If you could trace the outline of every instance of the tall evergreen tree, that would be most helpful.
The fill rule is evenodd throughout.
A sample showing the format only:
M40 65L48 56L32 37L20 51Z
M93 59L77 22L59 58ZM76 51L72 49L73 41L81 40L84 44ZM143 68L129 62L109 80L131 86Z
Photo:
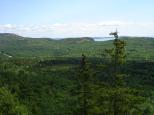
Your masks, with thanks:
M91 100L90 100L92 92L91 93L92 88L91 90L92 80L93 72L91 70L88 64L87 65L86 57L83 53L82 57L81 62L79 69L78 80L80 85L79 88L80 86L79 91L79 98L80 96L79 100L81 103L81 107L80 111L81 109L81 114L79 115L89 115L90 103Z
M126 55L125 53L125 49L126 43L118 38L118 33L117 31L115 32L110 34L111 36L112 34L115 38L113 42L114 47L113 49L105 50L105 51L111 58L111 64L110 68L112 68L113 69L112 74L111 78L110 76L111 81L110 83L111 87L109 96L110 98L109 110L111 115L130 115L132 111L133 110L137 108L137 104L141 103L143 99L142 97L138 96L137 90L133 89L131 89L125 86L126 82L125 83L125 78L126 74L124 74L121 70L123 64L125 60ZM138 114L140 113L137 109Z

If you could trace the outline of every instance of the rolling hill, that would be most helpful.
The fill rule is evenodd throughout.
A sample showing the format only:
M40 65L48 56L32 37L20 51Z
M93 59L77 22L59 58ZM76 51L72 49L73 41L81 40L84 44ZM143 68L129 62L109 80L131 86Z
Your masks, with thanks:
M20 36L15 34L7 33L1 33L0 36L0 51L10 55L14 57L50 57L48 56L57 57L80 57L82 53L90 57L100 57L102 52L106 48L111 48L113 47L112 42L112 40L106 41L94 41L94 39L89 37L77 38L69 38L58 40L56 40L48 38L29 38ZM120 39L123 39L127 44L126 49L128 54L128 58L131 59L139 59L154 60L154 38L140 37L120 37Z

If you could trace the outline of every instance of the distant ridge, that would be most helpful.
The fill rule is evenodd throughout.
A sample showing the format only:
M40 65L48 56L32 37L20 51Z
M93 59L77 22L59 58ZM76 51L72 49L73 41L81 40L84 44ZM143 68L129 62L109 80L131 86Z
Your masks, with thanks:
M0 33L0 52L6 52L7 54L11 54L11 56L16 57L80 57L83 53L89 57L101 57L101 53L102 53L104 49L112 48L113 46L112 41L114 38L111 40L96 42L93 40L96 39L91 37L71 38L67 38L58 40L46 38L35 38L23 37L15 34L9 33ZM128 58L135 59L144 59L148 60L149 59L153 59L154 61L154 39L151 37L133 37L124 36L119 38L122 39L127 42L125 43L127 44L126 49L128 54Z
M25 38L26 40L26 38L35 39L46 39L57 40L68 41L72 41L72 40L76 41L80 40L87 41L95 41L95 39L101 39L108 40L115 39L111 36L107 36L99 37L76 37L62 38L56 38L42 37L37 38L29 37L24 37L17 34L11 33L0 33L0 37L2 38L3 37L18 38L22 38L21 39ZM146 39L149 38L147 39L151 38L149 39L153 38L154 38L154 37L145 37L131 36L119 36L120 39L128 39L129 37L129 39L133 38L134 39L135 38Z
M93 42L95 40L93 38L89 37L81 37L79 38L67 38L61 39L61 41L73 43L77 43L88 42Z
M0 36L4 36L9 37L9 36L14 37L22 37L22 36L12 33L0 33Z

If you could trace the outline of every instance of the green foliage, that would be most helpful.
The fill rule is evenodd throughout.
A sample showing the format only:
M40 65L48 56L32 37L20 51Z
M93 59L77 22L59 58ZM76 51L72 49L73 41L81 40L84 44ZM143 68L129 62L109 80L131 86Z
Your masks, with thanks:
M55 62L51 65L47 63L46 64L46 60L41 60L41 64L44 62L43 66L38 66L38 63L40 63L40 60L30 59L11 59L1 60L0 67L0 83L1 87L8 87L9 91L12 95L16 93L17 97L13 96L21 106L25 105L28 111L28 115L40 115L44 114L49 115L57 115L61 114L66 115L81 115L81 107L82 101L79 101L80 97L82 97L82 93L79 93L81 90L79 79L75 78L75 73L79 73L76 76L80 74L83 75L77 69L80 63L75 59L50 59ZM154 106L153 108L154 94L151 92L154 92L153 78L154 70L154 64L149 62L127 62L123 68L123 73L127 73L127 77L124 77L126 81L125 87L121 87L115 88L111 87L110 82L108 81L110 73L114 72L110 66L103 66L103 71L98 64L104 65L102 63L109 64L100 59L93 59L87 59L91 63L89 67L83 72L85 76L90 75L88 85L88 107L88 111L90 115L98 115L107 114L112 111L112 98L115 92L120 97L128 97L126 98L119 98L123 100L119 102L121 106L123 104L124 109L129 108L132 102L133 105L131 111L133 112L137 112L139 108L140 112L145 112L149 111L149 115L153 113ZM129 101L128 105L124 104ZM141 103L144 99L145 103ZM142 96L145 98L140 98ZM129 99L125 101L124 99Z
M88 115L89 115L89 113L91 106L92 106L90 100L91 102L91 97L93 96L92 93L93 80L94 74L87 63L86 57L83 54L82 56L81 65L80 65L78 73L80 74L77 74L77 78L79 82L78 85L79 83L78 95L81 109L78 111L82 112L79 114Z
M0 62L0 114L15 115L79 115L83 114L83 100L86 100L87 115L115 115L115 109L119 115L123 115L127 114L134 115L153 115L154 111L154 73L153 51L153 39L137 38L133 39L125 37L126 45L120 39L118 42L114 42L114 45L119 44L117 45L118 51L112 45L112 41L102 42L94 42L91 38L77 39L67 39L58 41L49 39L26 39L20 36L10 35L0 37L0 48L5 50L3 53L11 54L16 57L11 58L1 57ZM83 52L87 57L88 63L86 62L85 67L81 66L80 59L78 58ZM110 50L106 50L107 56L105 61L100 58L99 57L101 49L111 48ZM139 59L134 61L125 59L134 58L136 54ZM66 57L55 57L53 58L45 56L66 56ZM126 55L125 49L129 54L127 58ZM142 49L147 48L147 53ZM44 56L40 58L32 56ZM148 60L144 60L146 55ZM114 68L116 63L116 69ZM117 52L117 57L115 54ZM67 58L71 56L71 58ZM93 57L95 58L88 58Z
M111 108L109 113L114 115L118 115L131 114L132 109L133 110L136 110L136 114L138 114L142 111L139 111L136 105L143 103L144 99L144 98L138 95L137 96L135 91L134 93L134 89L132 89L126 88L125 84L125 80L126 74L122 73L121 71L122 65L125 61L126 56L125 49L126 43L123 41L118 39L118 38L116 35L114 42L113 40L114 47L113 49L105 50L105 51L109 56L111 60L110 66L109 67L113 66L113 72L110 78L111 80L111 92L109 96L110 98L109 103L110 103L109 107Z
M100 57L101 53L102 50L110 48L113 48L112 41L101 41L99 42L95 41L91 38L71 38L59 40L55 40L47 38L35 38L33 39L10 34L0 34L0 51L2 51L5 53L15 57L80 57L82 53L83 54L84 54L88 57ZM127 52L128 53L127 58L132 60L153 60L154 58L154 40L153 38L133 37L121 37L120 39L124 40L127 44L126 48ZM0 52L0 57L5 58L8 56L2 55Z
M11 94L11 92L7 90L7 89L3 87L4 88L0 88L0 115L28 115L28 113L27 109L24 105L20 104L16 97L15 96Z

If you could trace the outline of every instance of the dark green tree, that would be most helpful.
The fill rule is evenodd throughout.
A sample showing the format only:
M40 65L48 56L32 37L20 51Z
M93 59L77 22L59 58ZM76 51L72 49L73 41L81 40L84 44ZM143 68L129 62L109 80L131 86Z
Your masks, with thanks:
M108 66L112 69L111 73L112 72L110 79L111 90L110 88L108 92L109 100L110 101L108 107L109 105L109 113L112 115L130 115L132 111L133 110L135 109L138 115L139 115L140 111L137 109L137 105L141 103L143 100L143 98L139 96L139 92L137 90L126 87L125 77L127 76L126 74L121 71L121 69L125 61L126 56L125 49L126 43L118 38L118 32L115 32L110 34L111 36L112 34L115 38L113 42L114 48L107 50L104 51L109 55L109 56L111 60L110 66Z
M79 71L78 78L77 78L79 82L79 98L81 115L89 115L89 113L91 106L92 89L93 79L93 73L91 69L90 68L89 64L87 62L86 57L83 53L82 57L81 62L79 69Z

